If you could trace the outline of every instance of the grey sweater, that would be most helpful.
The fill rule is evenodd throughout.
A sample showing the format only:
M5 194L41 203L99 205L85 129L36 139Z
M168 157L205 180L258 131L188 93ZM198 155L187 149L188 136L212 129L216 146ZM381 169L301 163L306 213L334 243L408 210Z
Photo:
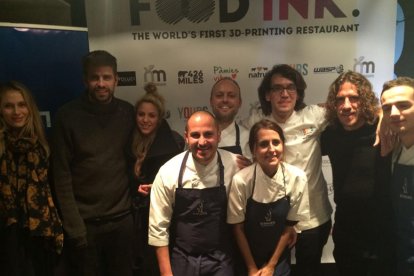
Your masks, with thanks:
M110 217L130 211L131 201L128 172L130 165L128 160L132 130L134 126L134 110L132 105L115 97L110 104L98 104L90 102L86 93L79 98L63 106L57 113L53 133L52 162L54 183L58 205L61 211L64 228L68 238L78 246L86 245L86 235L85 220L89 220Z

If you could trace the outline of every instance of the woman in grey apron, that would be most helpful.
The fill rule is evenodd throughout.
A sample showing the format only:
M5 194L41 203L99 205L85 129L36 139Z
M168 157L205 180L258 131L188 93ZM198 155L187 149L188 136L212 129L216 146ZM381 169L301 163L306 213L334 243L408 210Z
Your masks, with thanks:
M249 139L249 145L255 160L254 164L242 170L234 176L229 196L228 215L227 221L233 226L239 248L244 259L246 267L246 274L253 275L290 275L290 255L289 244L293 243L296 237L293 226L297 221L308 218L309 212L309 206L306 185L306 175L302 170L282 162L284 146L284 137L282 129L275 123L268 120L261 120L251 128Z

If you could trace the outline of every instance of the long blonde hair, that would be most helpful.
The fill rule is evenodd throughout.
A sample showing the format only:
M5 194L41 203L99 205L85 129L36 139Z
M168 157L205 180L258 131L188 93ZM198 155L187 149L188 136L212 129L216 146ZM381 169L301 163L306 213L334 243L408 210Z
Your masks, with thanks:
M153 83L149 83L144 87L146 94L137 101L135 105L136 114L141 104L145 103L149 103L153 104L156 108L158 112L158 119L157 126L153 132L149 135L143 135L138 127L135 128L133 138L132 149L136 158L134 170L136 176L139 176L142 164L154 140L157 130L161 123L164 117L165 113L165 99L158 93L157 88Z
M3 98L7 93L11 91L15 91L19 92L22 96L26 104L29 111L27 121L24 127L23 127L18 135L18 138L27 138L37 140L45 150L48 156L50 152L46 138L43 125L40 116L38 108L30 91L25 85L16 81L10 81L0 86L0 107L2 102ZM5 143L4 139L5 133L9 131L9 127L4 120L3 116L0 115L0 155L4 153L5 149Z

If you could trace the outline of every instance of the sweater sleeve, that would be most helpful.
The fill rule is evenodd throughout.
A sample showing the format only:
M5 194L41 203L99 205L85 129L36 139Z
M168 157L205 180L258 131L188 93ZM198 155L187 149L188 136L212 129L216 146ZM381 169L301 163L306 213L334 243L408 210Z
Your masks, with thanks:
M86 228L77 206L73 190L71 167L70 165L73 159L73 142L71 138L70 124L69 120L65 120L65 116L63 112L58 112L54 127L52 143L52 155L51 155L54 185L58 204L62 215L63 226L66 233L68 242L77 247L87 246L86 233Z

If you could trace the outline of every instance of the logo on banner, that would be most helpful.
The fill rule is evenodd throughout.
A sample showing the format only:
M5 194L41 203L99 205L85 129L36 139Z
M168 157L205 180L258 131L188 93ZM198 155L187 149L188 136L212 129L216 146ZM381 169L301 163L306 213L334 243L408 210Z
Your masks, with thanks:
M273 6L278 4L279 8L278 20L289 20L289 16L293 10L304 19L313 17L316 19L324 18L327 11L330 15L336 18L346 18L346 15L335 2L338 0L295 1L281 0L279 1L267 0L263 2L262 14L261 16L264 21L270 21L274 20L273 10ZM207 22L214 13L216 1L212 0L155 0L155 6L156 14L161 20L168 24L176 24L182 20L185 19L193 23ZM250 0L238 0L237 9L229 8L229 4L230 0L218 0L219 23L237 22L245 18L249 10ZM131 25L141 25L141 18L140 13L143 11L151 11L149 0L144 1L140 0L129 0L130 5ZM359 15L359 10L354 9L351 15L355 17Z
M250 71L248 75L248 78L263 78L268 70L268 67L265 67L260 66L251 68L250 67Z
M123 72L118 72L118 86L136 86L136 75L135 71L127 71Z
M158 86L162 86L166 85L167 78L166 73L164 70L157 69L156 70L154 65L149 65L148 67L144 67L144 82L147 83L151 82Z
M239 70L236 68L226 67L218 66L214 66L213 71L214 77L213 75L213 80L216 81L217 81L223 78L224 77L229 77L236 81L237 77L237 74L238 76Z
M306 63L302 63L304 64L287 64L296 70L302 75L304 76L308 75L308 64Z
M344 70L342 63L341 65L335 66L316 67L315 67L313 71L315 73L336 73L341 74Z
M375 73L375 63L372 61L364 61L365 57L363 56L358 57L360 58L355 58L354 61L353 71L358 72L365 76L366 77L373 77Z
M192 70L184 71L186 70L182 70L178 71L178 84L200 84L204 82L204 74L202 70Z
M182 119L187 119L194 113L198 111L208 111L208 107L206 106L183 106L177 108L179 114L179 118Z

